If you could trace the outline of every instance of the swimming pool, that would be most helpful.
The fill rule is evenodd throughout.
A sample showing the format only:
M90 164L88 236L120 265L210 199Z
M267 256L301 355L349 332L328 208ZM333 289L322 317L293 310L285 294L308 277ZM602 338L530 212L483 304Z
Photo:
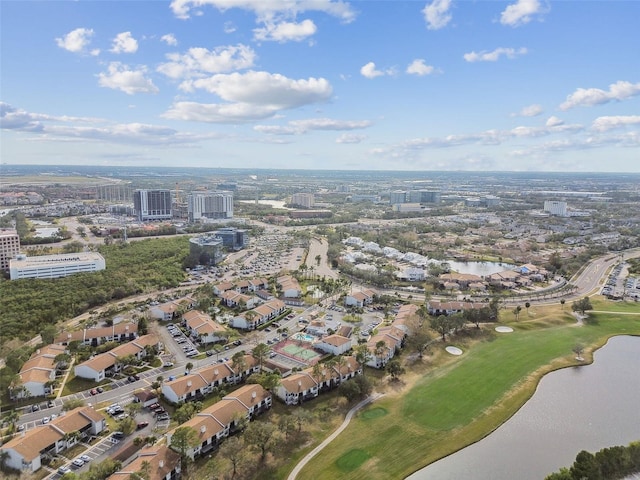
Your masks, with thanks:
M317 339L313 336L305 333L300 332L291 336L290 338L294 340L312 343Z

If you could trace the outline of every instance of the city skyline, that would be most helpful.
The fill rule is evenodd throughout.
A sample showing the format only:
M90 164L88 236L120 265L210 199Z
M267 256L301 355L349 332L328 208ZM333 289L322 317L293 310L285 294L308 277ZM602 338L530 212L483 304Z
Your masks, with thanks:
M387 2L219 0L175 0L171 2L1 2L2 44L0 111L3 163L20 165L83 165L444 171L640 172L640 84L638 58L640 4L636 2L548 2L533 0L476 3L445 0Z

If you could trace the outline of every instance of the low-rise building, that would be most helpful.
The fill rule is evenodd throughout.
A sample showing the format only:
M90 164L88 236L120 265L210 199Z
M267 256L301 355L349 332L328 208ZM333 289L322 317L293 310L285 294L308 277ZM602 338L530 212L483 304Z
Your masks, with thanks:
M235 316L231 321L231 325L235 328L246 330L253 330L279 316L286 310L286 305L281 301L277 299L273 299L253 309Z
M369 289L363 289L363 290L346 295L344 302L345 306L353 306L361 308L374 302L375 292Z
M73 341L77 341L84 345L92 346L94 347L104 343L113 341L118 342L125 342L134 340L138 335L138 327L137 323L131 322L119 322L107 327L90 328L68 332L63 332L55 339L55 343L62 345L67 345Z
M330 335L315 343L314 347L326 353L334 355L342 355L351 350L352 346L352 339L336 334Z
M176 480L180 478L181 472L181 466L180 455L165 445L154 445L145 447L138 452L135 459L115 473L108 477L107 480L129 480L138 476L147 480Z
M282 292L282 296L285 298L298 298L301 296L302 292L301 288L297 280L293 277L289 275L277 277L277 283L279 288Z
M52 457L73 446L80 442L85 441L91 436L100 434L106 427L106 422L104 416L96 411L90 406L76 408L60 416L49 423L24 432L10 440L0 447L0 452L8 454L5 461L6 465L17 470L26 470L30 472L34 472L41 468L44 456Z
M59 278L78 273L97 272L105 269L106 265L104 257L96 252L82 252L78 253L50 255L31 257L19 254L9 262L10 280L34 278L43 279Z
M56 377L56 370L59 362L54 359L59 355L68 353L65 347L58 345L49 345L36 350L22 367L19 373L20 386L9 389L11 398L16 399L27 397L42 397L51 394L53 390L53 382Z
M197 310L192 310L183 314L183 322L192 338L196 339L202 344L207 344L217 342L223 340L227 331L225 327L212 320L208 314Z

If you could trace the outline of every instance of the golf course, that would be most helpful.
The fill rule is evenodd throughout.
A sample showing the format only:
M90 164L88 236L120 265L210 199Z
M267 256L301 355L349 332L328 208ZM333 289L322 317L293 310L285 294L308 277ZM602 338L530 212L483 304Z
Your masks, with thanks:
M531 397L541 377L551 371L580 363L572 349L578 344L585 346L584 363L592 361L594 351L614 335L640 335L640 305L636 303L617 303L592 299L594 308L583 323L577 322L570 310L559 305L537 307L516 321L509 312L503 312L501 324L513 327L513 333L496 333L493 325L484 325L481 333L451 337L446 344L434 344L428 357L409 365L405 387L388 389L385 395L358 413L346 430L307 464L298 478L335 479L402 479L413 472L486 436L508 419ZM449 344L459 347L464 353L458 356L447 354L444 347Z

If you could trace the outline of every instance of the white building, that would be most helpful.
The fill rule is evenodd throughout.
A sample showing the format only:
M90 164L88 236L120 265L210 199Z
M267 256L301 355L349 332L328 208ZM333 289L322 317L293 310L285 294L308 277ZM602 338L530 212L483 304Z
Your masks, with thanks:
M9 270L9 266L10 260L18 255L20 251L20 242L18 234L15 229L0 229L0 270L3 271Z
M188 217L190 222L205 221L211 219L229 219L233 218L233 193L229 191L215 191L213 192L194 192L188 196Z
M105 269L106 265L104 257L98 253L94 252L80 252L80 253L49 255L33 257L28 257L24 255L20 255L15 259L10 260L10 280L30 278L54 278L63 277L77 273L101 271Z
M567 213L567 203L562 201L544 201L544 211L549 213L552 215L564 217L568 216Z
M293 193L291 200L291 204L299 206L306 208L312 208L315 203L314 199L314 195L310 193Z

